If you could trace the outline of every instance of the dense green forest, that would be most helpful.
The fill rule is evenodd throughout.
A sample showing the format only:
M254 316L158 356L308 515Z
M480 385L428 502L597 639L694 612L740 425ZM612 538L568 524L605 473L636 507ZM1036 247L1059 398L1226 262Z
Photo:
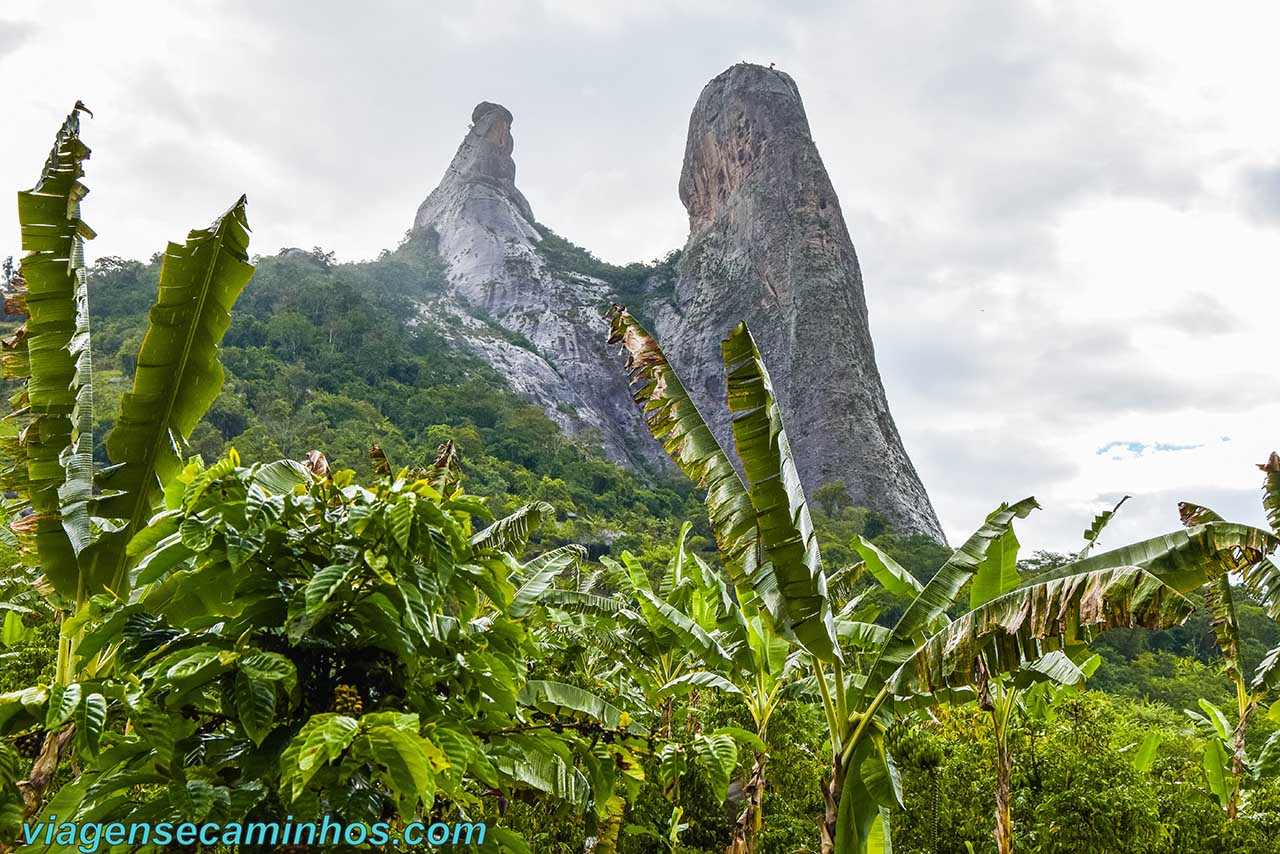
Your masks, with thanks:
M726 339L726 378L735 415L733 450L719 447L642 322L620 309L602 323L673 466L629 471L563 435L541 410L514 397L500 376L417 318L422 303L448 286L439 260L411 241L371 262L342 263L320 249L250 259L245 203L146 262L105 257L85 267L79 186L85 155L75 112L61 130L36 192L19 195L26 258L6 268L5 368L13 409L0 436L9 524L0 535L4 616L0 632L0 822L7 840L39 821L256 822L334 818L361 828L441 822L485 823L483 850L551 852L1280 852L1280 711L1274 686L1280 666L1280 573L1270 559L1280 535L1280 457L1260 477L1271 532L1232 523L1197 505L1184 505L1182 531L1104 551L1102 511L1072 555L1024 549L1014 527L1038 507L1032 498L1000 505L957 549L896 532L834 484L803 495L759 352L745 326ZM625 295L676 260L616 268L548 232L548 262L608 280ZM206 850L293 850L305 846L221 840ZM168 840L109 850L196 850ZM24 850L76 850L58 842Z

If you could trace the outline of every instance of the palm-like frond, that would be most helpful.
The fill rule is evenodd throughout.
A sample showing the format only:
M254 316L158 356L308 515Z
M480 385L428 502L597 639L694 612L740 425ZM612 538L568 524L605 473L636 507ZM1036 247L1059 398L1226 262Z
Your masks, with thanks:
M782 631L792 634L806 650L824 660L840 657L831 608L817 541L803 489L795 464L767 369L745 324L739 324L722 343L722 356L727 372L728 401L737 453L749 485L750 502L754 509L765 560L757 574L761 579L771 575L780 595L775 620Z
M555 514L554 508L546 502L538 501L522 506L507 516L498 520L472 537L471 544L478 550L492 549L497 551L520 552L527 544L530 536L540 525L544 516Z
M627 354L626 367L635 401L639 406L650 431L685 474L706 492L704 500L724 564L734 585L762 596L771 612L776 610L779 593L775 590L757 590L749 585L757 565L756 554L759 538L755 513L745 485L655 340L625 308L616 305L611 312L611 332L609 343L622 345Z
M104 494L95 509L97 515L118 521L120 528L104 533L93 546L87 581L91 593L104 588L118 590L126 579L127 541L144 526L160 502L163 486L182 469L182 448L223 388L224 371L217 357L217 347L229 326L232 306L254 272L248 258L249 235L243 196L208 228L191 231L185 244L170 243L163 258L158 299L150 310L149 324L140 350L132 390L124 395L116 422L106 439L107 452L115 465L99 473L96 485Z
M991 672L1012 672L1056 649L1089 642L1094 632L1121 627L1161 628L1182 621L1194 610L1191 602L1146 570L1134 565L1105 569L1034 582L996 598L959 617L919 646L893 677L894 693L905 695L975 684L980 659Z
M53 588L66 597L76 598L81 582L77 557L87 544L90 532L88 509L92 474L92 379L88 337L87 294L83 244L95 234L80 217L80 202L89 191L80 180L90 151L79 138L79 114L84 108L78 103L61 128L36 186L17 195L22 244L27 253L20 265L21 294L6 301L10 310L22 308L29 317L23 327L4 341L5 376L25 380L12 403L23 427L5 446L13 465L3 475L4 486L26 497L32 512L15 525L15 530L37 560Z

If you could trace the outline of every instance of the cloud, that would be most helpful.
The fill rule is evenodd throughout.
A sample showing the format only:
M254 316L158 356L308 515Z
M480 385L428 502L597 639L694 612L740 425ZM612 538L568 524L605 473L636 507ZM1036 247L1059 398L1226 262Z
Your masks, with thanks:
M28 22L16 22L0 20L0 61L4 60L7 56L15 52L32 39L37 31L36 26Z
M1151 443L1146 443L1134 441L1121 441L1117 440L1108 443L1095 451L1096 456L1105 456L1110 455L1114 459L1121 459L1124 454L1135 456L1140 456L1149 451L1156 453L1162 453L1192 450L1204 447L1204 443L1194 444L1183 444L1159 442Z
M1060 4L908 2L896 4L633 3L562 0L464 4L429 11L372 0L360 16L340 2L98 5L71 0L48 14L33 3L6 4L0 27L0 64L15 97L0 144L0 186L27 186L66 107L81 97L98 113L88 127L92 221L100 234L89 253L142 257L221 211L241 191L250 196L255 252L322 244L349 260L394 245L454 154L475 102L497 100L515 113L517 180L541 220L609 261L648 260L684 243L688 222L676 194L689 112L704 82L735 61L775 62L795 78L858 250L880 367L898 426L952 539L966 536L998 502L1034 492L1047 507L1028 523L1039 547L1067 549L1113 493L1136 495L1121 514L1137 533L1177 524L1173 509L1147 510L1186 485L1239 504L1280 414L1268 315L1280 242L1280 112L1265 109L1280 63L1268 41L1279 22L1260 19L1253 25L1154 2ZM7 59L34 46L63 62L30 66ZM14 250L12 214L0 211L0 257ZM1099 447L1135 438L1142 451Z

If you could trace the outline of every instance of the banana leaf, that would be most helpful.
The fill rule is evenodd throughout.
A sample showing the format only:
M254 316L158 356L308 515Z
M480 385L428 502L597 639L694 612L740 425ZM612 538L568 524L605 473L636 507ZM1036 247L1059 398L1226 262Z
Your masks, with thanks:
M88 544L90 533L88 503L92 486L92 390L84 242L95 234L81 218L80 202L89 191L81 181L90 151L79 138L81 104L77 103L57 134L52 151L34 188L17 194L22 246L27 253L20 261L20 285L25 291L9 305L22 308L29 317L23 327L4 342L5 377L25 380L12 402L21 427L16 439L5 444L14 465L4 473L2 484L25 498L32 512L13 526L27 552L37 559L46 578L59 594L73 599L82 591L78 555Z
M907 608L897 622L890 637L879 649L859 698L863 699L867 688L879 691L917 650L921 634L935 631L945 620L945 615L967 583L976 575L992 545L1006 535L1016 518L1024 518L1040 506L1030 497L1011 505L1004 505L989 516L983 526L955 551Z
M961 687L976 684L980 663L991 673L1012 673L1052 652L1090 642L1095 632L1116 628L1162 628L1182 621L1194 610L1191 602L1151 573L1134 565L1092 571L1030 583L964 614L927 639L905 662L893 678L894 693L901 695L932 692L943 687Z
M224 374L216 350L230 323L230 310L255 269L248 261L249 235L243 196L208 228L190 231L185 244L169 243L161 268L158 297L149 314L149 323L139 353L132 391L123 396L119 415L106 440L106 450L114 465L100 472L95 485L104 495L97 501L94 514L114 521L117 527L104 531L90 550L88 584L91 594L106 589L120 591L127 577L127 541L145 525L162 500L163 485L181 471L183 449L193 430L223 389Z
M758 350L745 324L739 324L722 343L722 355L727 373L728 401L737 453L749 486L750 502L755 511L760 542L780 596L779 609L775 616L779 629L794 636L807 651L824 661L840 658L825 575L810 514L769 375Z
M778 612L780 595L776 587L756 579L759 536L755 513L745 485L653 337L624 307L612 307L610 344L621 344L627 355L626 367L635 400L650 431L681 470L706 493L704 500L715 537L731 583L760 597L771 614Z

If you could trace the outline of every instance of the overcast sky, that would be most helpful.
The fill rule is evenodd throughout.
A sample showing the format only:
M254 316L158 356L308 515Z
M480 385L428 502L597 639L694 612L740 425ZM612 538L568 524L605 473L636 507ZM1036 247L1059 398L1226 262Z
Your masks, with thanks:
M1074 550L1092 516L1126 493L1134 496L1103 542L1111 545L1176 527L1176 500L1195 499L1241 521L1261 521L1258 463L1280 442L1280 346L1277 342L1277 261L1280 257L1280 110L1275 109L1280 9L1276 4L1079 3L615 2L322 2L46 3L6 0L0 10L0 187L30 187L61 118L78 97L95 111L82 134L93 149L86 217L100 234L89 254L146 257L248 193L256 252L321 245L352 261L396 244L452 156L478 100L500 101L515 114L517 181L541 221L612 262L652 258L684 243L688 223L676 193L689 111L705 81L736 61L772 62L795 77L861 259L879 363L897 423L951 539L960 541L997 503L1034 494L1045 508L1020 528L1024 547ZM11 207L0 212L0 256L16 253L16 220Z

